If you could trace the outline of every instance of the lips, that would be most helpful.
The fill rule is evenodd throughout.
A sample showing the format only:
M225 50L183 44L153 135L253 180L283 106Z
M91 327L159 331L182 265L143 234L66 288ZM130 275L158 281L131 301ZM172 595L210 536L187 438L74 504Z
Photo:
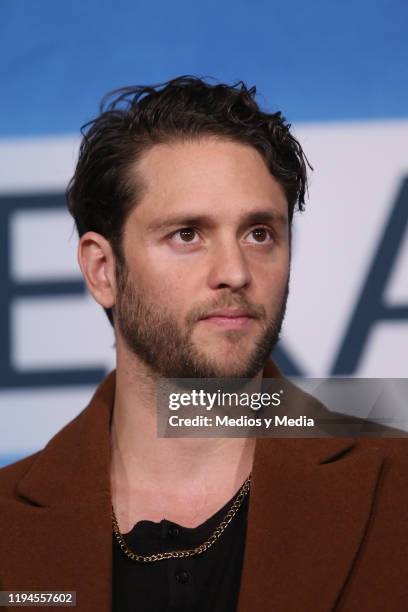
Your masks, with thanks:
M210 313L201 319L204 324L215 326L221 329L228 330L238 330L245 329L250 325L254 318L246 309L229 309L219 309Z
M231 319L244 317L247 318L254 318L247 310L241 309L218 309L201 318L206 319L215 317L220 318L229 318Z

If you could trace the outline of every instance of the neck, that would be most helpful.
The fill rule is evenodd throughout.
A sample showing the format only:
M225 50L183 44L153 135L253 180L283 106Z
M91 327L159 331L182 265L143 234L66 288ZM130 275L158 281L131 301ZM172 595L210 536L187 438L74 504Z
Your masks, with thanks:
M171 499L180 498L187 494L194 498L213 496L215 508L229 500L243 483L251 471L255 447L255 438L158 438L156 431L156 389L157 377L142 363L129 356L118 351L114 408L111 432L112 453L111 474L113 500L128 500L142 492L146 496L157 494L161 498Z

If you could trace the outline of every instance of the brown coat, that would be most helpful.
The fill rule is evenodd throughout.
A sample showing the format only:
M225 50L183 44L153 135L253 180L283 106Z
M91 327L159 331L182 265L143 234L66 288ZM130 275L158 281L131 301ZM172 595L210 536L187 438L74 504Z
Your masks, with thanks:
M248 528L238 612L327 612L333 610L345 612L407 611L408 607L408 444L407 439L259 439L256 446L248 520ZM115 387L115 374L111 373L100 386L86 409L51 440L45 449L0 471L0 590L73 590L77 592L77 610L93 612L107 612L111 609L112 557L109 426ZM270 362L263 373L267 376L277 375Z

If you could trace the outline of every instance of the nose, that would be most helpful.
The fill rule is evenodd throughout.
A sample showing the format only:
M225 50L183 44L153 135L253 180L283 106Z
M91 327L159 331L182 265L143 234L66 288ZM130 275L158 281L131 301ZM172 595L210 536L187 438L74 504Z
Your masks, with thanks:
M209 285L212 289L225 288L235 291L247 287L251 280L251 276L249 268L243 252L239 244L235 240L227 243L223 242L212 254L212 258L208 278Z

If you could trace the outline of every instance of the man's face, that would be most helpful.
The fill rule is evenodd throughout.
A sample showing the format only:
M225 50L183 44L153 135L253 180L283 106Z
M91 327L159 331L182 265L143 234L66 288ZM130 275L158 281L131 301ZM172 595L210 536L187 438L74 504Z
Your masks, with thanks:
M261 371L278 337L286 305L289 275L289 236L287 202L282 188L270 174L260 154L251 146L209 137L201 140L156 145L141 158L135 171L144 184L144 193L125 223L123 245L126 268L118 270L118 285L115 308L116 330L128 350L140 358L159 376L179 378L253 377Z

